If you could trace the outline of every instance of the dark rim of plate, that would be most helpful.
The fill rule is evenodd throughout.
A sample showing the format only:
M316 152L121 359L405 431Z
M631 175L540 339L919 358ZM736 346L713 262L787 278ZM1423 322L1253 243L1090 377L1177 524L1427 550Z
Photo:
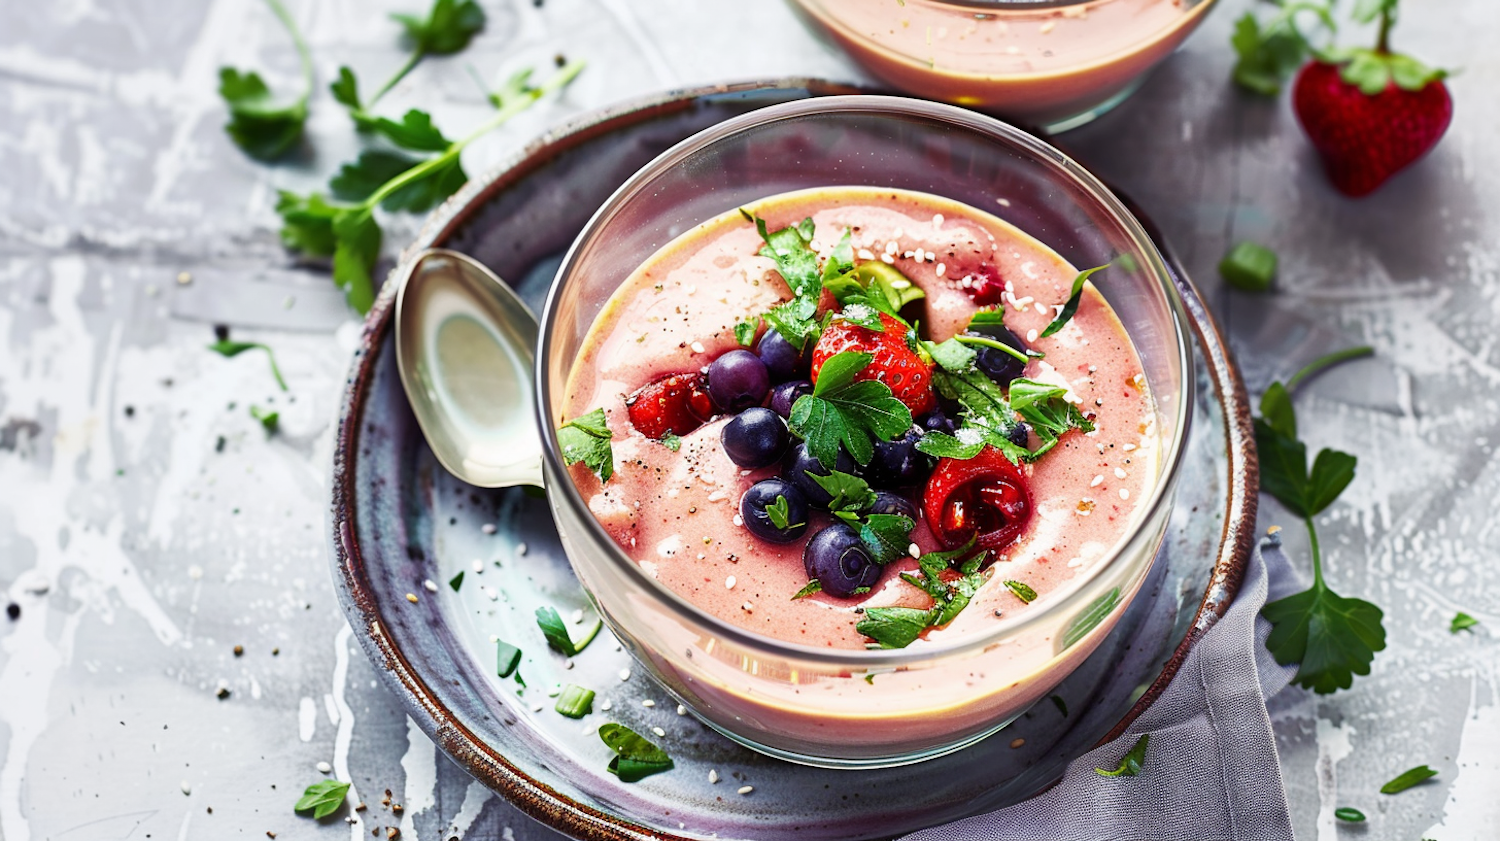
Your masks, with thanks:
M367 575L355 527L357 486L355 463L360 451L361 419L380 351L392 325L396 283L386 283L366 318L341 401L332 468L331 540L342 599L350 624L361 633L362 644L410 714L452 759L531 817L574 838L688 840L683 836L665 833L575 801L525 773L446 710L428 681L416 672L397 644L384 633L378 602ZM1247 392L1213 319L1174 254L1166 246L1159 231L1135 204L1116 191L1157 243L1183 299L1225 418L1229 477L1224 528L1208 586L1190 628L1149 688L1100 743L1116 738L1160 696L1198 640L1226 612L1240 586L1252 546L1258 497L1258 471ZM816 96L870 92L865 89L814 79L792 78L705 86L663 93L590 112L544 134L502 165L473 180L431 214L414 243L404 250L392 275L423 249L440 246L479 208L567 150L619 128L692 108L700 97L777 90L799 91Z

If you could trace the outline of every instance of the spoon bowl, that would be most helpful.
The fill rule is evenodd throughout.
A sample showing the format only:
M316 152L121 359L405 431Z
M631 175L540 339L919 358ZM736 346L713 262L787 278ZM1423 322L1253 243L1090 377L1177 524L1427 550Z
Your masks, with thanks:
M488 268L462 253L430 248L416 255L399 280L395 318L396 359L402 384L425 439L444 468L463 481L481 487L542 486L541 445L534 427L535 397L532 376L538 329L536 318L516 294Z

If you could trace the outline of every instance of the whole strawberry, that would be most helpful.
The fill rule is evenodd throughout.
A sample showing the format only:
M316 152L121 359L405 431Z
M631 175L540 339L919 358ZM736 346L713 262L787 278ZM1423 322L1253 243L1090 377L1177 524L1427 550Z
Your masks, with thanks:
M1430 68L1415 59L1388 51L1388 37L1395 16L1396 0L1362 0L1355 16L1381 20L1379 41L1375 49L1344 49L1325 52L1302 68L1295 82L1292 101L1297 117L1324 162L1326 172L1336 188L1350 197L1366 196L1399 171L1419 159L1436 145L1451 121L1453 108L1442 70Z

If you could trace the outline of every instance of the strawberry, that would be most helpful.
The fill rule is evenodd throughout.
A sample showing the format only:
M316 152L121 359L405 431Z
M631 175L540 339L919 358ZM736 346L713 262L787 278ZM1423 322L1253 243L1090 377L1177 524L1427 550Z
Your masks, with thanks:
M1027 481L1022 470L993 446L986 446L972 459L941 458L928 480L922 496L923 514L933 535L947 548L962 546L973 538L977 547L995 550L1001 549L1013 542L1029 522L1033 510Z
M835 319L823 332L813 351L811 374L815 384L822 365L827 359L842 352L870 353L873 361L853 377L855 381L877 380L887 384L894 396L909 408L914 417L932 410L936 404L930 368L907 344L906 336L910 328L903 322L885 313L879 313L884 332L878 332L841 319Z
M1409 57L1390 52L1387 45L1397 0L1378 0L1355 11L1358 19L1370 23L1378 15L1381 21L1379 41L1375 49L1343 49L1327 51L1303 67L1294 83L1293 106L1300 123L1322 158L1327 174L1337 189L1353 198L1370 194L1393 175L1422 157L1436 145L1452 120L1453 104L1443 79L1446 74Z
M696 429L713 416L713 404L703 375L697 372L669 375L643 386L624 400L632 426L645 436L659 439L669 434L684 435Z
M1004 290L1004 281L996 267L989 263L981 263L973 273L965 276L960 282L961 288L980 306L992 306L1001 304Z

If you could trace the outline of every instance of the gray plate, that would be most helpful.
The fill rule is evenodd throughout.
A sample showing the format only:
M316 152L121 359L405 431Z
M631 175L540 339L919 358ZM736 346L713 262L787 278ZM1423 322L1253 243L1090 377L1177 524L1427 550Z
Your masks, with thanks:
M1045 699L1000 735L958 753L915 766L872 771L835 771L794 765L749 752L676 711L676 702L641 672L607 633L570 663L548 650L533 617L537 606L552 605L565 617L589 608L557 541L546 500L519 489L485 491L460 483L440 468L422 438L400 386L391 346L392 288L384 289L369 317L347 383L333 469L333 541L336 590L363 647L414 720L458 763L538 820L579 838L857 839L887 837L1017 802L1055 782L1069 760L1117 732L1154 700L1196 639L1222 614L1238 585L1253 531L1256 475L1244 391L1205 309L1179 269L1178 277L1199 342L1195 354L1201 385L1178 499L1165 545L1143 590L1101 648L1055 691L1069 712ZM560 257L595 208L635 170L678 140L731 116L788 99L851 91L825 82L790 80L673 93L585 117L537 141L509 165L469 185L436 213L406 256L431 245L464 251L492 267L538 310ZM611 754L593 731L604 721L617 721L654 738L677 760L675 771L624 785L604 770ZM550 690L565 682L597 690L594 713L579 722L554 713ZM522 648L525 689L495 676L495 635ZM461 570L466 578L456 593L446 583Z

